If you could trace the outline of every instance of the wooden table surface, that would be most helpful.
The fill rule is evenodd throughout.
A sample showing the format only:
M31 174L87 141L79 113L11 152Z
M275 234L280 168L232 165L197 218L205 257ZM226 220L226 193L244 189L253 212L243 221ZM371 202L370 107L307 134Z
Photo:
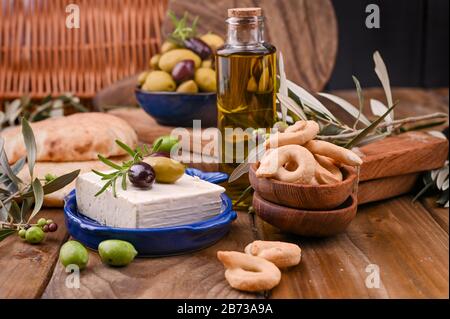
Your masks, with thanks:
M413 203L411 194L389 200L359 206L357 215L345 233L330 238L320 239L303 238L283 233L248 212L238 212L238 217L229 234L213 246L198 252L186 255L160 258L138 258L126 268L110 268L102 264L96 252L91 252L88 268L81 273L80 289L66 288L67 273L57 260L60 246L68 239L61 209L44 210L41 215L56 221L60 226L58 232L49 234L43 244L34 246L24 243L16 236L11 236L0 243L0 298L449 298L449 209L437 207L432 196ZM256 239L285 241L297 243L302 249L302 260L300 265L283 272L280 285L265 295L241 293L229 287L224 278L224 268L215 256L218 250L243 250L248 243ZM422 90L403 92L405 100L396 114L406 115L437 111L448 111L448 89L428 91ZM367 288L366 281L374 267L378 267L381 278L379 288ZM340 92L348 98L353 98L350 93ZM394 90L394 96L402 93Z

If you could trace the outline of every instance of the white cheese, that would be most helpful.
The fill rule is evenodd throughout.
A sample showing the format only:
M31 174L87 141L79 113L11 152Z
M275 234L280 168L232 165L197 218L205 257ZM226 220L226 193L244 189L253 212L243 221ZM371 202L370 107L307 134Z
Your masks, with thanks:
M175 184L164 184L154 183L152 188L143 190L135 187L127 180L127 191L121 188L121 181L117 181L116 193L117 197L113 196L112 189L108 188L105 192L95 198L95 194L101 189L105 182L101 180L101 177L91 172L79 176L76 182L76 194L78 210L84 215L102 224L114 227L131 228L149 228L189 224L210 218L219 214L221 210L221 201L220 194L226 190L222 187L184 174Z

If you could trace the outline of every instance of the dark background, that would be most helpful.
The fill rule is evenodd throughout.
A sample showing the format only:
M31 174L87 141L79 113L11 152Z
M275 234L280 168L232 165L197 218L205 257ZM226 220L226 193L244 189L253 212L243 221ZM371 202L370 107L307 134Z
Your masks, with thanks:
M379 50L387 66L390 76L392 86L419 87L448 87L449 75L449 0L361 0L357 1L341 0L332 0L338 22L339 32L339 47L335 67L331 78L327 86L328 90L337 89L355 88L350 75L357 76L363 87L380 86L373 69L372 55L375 50ZM365 12L366 6L372 3L378 5L380 9L380 29L368 29L365 25L366 17L370 14Z

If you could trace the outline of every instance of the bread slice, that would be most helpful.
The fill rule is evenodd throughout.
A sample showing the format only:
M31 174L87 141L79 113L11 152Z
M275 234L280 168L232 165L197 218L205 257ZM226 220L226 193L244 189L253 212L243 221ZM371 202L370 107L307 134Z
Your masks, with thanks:
M137 144L138 140L137 135L133 128L125 121L115 116L104 113L92 112L90 113L78 113L64 117L52 118L31 124L36 139L37 147L37 161L46 162L67 162L96 160L98 154L108 157L125 155L127 153L115 143L117 139L134 148ZM27 154L21 132L21 126L2 131L0 135L5 141L4 149L11 164Z

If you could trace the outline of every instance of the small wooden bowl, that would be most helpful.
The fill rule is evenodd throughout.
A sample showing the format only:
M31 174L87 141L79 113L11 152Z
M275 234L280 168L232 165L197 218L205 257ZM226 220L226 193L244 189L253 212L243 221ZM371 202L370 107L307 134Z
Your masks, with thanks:
M356 215L357 209L357 202L356 195L352 194L341 206L334 210L322 211L312 211L295 209L282 206L269 202L261 198L256 191L253 196L253 206L257 215L263 220L281 230L303 236L318 237L322 237L334 235L344 231Z
M347 166L341 168L344 180L339 183L331 185L305 185L283 182L272 179L256 177L255 172L257 168L255 163L250 167L249 174L249 180L254 190L264 199L273 203L297 209L316 210L325 210L334 209L344 203L350 196L353 192L357 179L357 175L354 168Z

